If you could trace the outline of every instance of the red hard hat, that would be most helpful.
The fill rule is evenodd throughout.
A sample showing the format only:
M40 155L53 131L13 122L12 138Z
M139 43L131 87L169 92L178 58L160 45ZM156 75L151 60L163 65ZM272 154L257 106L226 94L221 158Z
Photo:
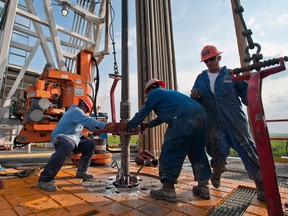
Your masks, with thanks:
M145 94L148 94L149 87L152 85L157 83L157 84L161 85L162 88L165 88L165 82L160 80L156 78L154 78L150 79L146 84L145 89Z
M93 106L93 103L91 99L88 97L82 97L84 98L79 98L79 102L82 101L84 102L88 109L88 113L89 111L90 113Z
M208 45L204 47L201 52L201 62L205 60L218 55L224 53L219 51L218 51L216 47L211 45Z

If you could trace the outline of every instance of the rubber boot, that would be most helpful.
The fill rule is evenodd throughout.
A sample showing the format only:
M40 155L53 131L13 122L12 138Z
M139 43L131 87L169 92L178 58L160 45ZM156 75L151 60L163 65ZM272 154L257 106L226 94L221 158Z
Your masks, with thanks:
M95 177L93 175L86 172L81 172L77 171L76 174L76 178L81 178L85 181L91 180Z
M157 190L151 190L150 193L151 197L155 199L164 200L165 200L172 203L176 203L177 201L177 197L174 185L174 183L173 183L168 180L163 180L163 185L161 189Z
M95 177L91 174L87 173L87 169L89 166L91 162L91 158L87 157L85 157L82 155L78 166L76 174L76 178L82 178L84 182L85 181L91 180Z
M221 185L221 181L220 183L221 179L221 176L223 172L219 169L213 169L212 178L211 176L211 181L212 185L216 188L219 188Z
M261 201L265 201L264 189L263 182L257 181L255 181L257 195L257 199Z
M194 186L192 190L192 191L194 195L198 195L203 199L210 199L210 191L208 185L207 187L208 183L208 182L203 183L199 182L198 181L198 186Z
M52 192L56 191L58 188L55 184L54 181L50 181L46 182L42 181L39 181L37 185L38 187L39 188L45 191Z

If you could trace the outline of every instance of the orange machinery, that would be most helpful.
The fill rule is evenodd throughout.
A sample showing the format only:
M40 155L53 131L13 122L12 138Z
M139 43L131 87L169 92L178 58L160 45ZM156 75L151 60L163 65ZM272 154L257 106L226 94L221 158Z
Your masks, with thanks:
M49 142L51 133L58 123L61 117L72 104L78 104L78 99L84 97L90 97L95 100L96 99L91 97L94 89L91 84L91 73L93 64L98 65L91 51L87 50L82 50L77 56L76 74L51 68L51 64L46 64L41 75L40 75L33 86L29 86L24 92L12 114L18 117L23 123L23 127L18 135L14 140L14 147L22 147L30 143ZM106 151L106 146L102 139L95 139L95 153L92 160L92 163L97 164L104 164L112 161L112 154ZM112 131L113 135L120 135L120 127L116 122L115 107L114 92L117 82L121 79L119 75L110 75L110 77L114 79L114 81L110 92L111 102L112 122L116 123L116 128ZM71 156L72 161L77 165L77 161L80 159L80 155L72 155ZM125 132L125 134L139 134L140 130L139 128L132 132ZM98 134L111 132L106 130L99 130ZM97 85L95 88L95 95L97 95L98 87ZM96 112L95 103L94 104L94 112ZM87 134L88 130L82 133ZM97 72L97 76L99 76L98 71Z
M24 109L17 110L16 114L22 118L23 123L23 127L19 134L13 142L22 146L30 143L49 142L51 133L56 126L60 118L73 103L78 105L78 99L85 96L92 96L91 75L91 70L93 63L93 53L88 50L82 50L77 56L77 60L76 73L72 73L51 68L49 63L45 66L42 73L33 86L29 86L26 91L23 92L23 98L19 99L24 103Z

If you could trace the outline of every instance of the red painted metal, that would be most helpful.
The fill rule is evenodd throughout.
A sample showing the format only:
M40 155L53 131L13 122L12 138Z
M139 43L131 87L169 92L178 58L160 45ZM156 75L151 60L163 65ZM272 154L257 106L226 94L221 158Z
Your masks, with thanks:
M141 131L141 127L139 126L138 126L134 129L131 131L126 131L126 128L123 132L123 130L121 130L121 123L119 123L115 122L114 125L115 127L112 129L111 130L107 129L100 129L93 133L94 136L100 136L101 134L112 133L114 135L120 135L121 131L124 135L138 135L142 133L144 131Z
M266 122L288 122L288 119L276 119L274 120L266 120Z
M150 166L157 167L158 165L158 159L151 153L147 151L140 148L139 147L138 155L135 159L135 162L139 165L143 165L145 162L146 160L146 166Z
M109 73L110 78L114 79L112 86L110 90L110 100L111 110L112 122L115 123L116 123L116 118L115 99L114 95L115 89L119 80L121 80L121 76L120 75L110 74Z
M275 67L264 70L251 73L246 73L236 77L233 70L232 73L233 80L248 80L248 110L252 125L253 131L254 136L259 158L259 162L262 176L265 194L265 200L267 205L267 209L269 216L278 216L283 215L283 211L276 177L275 168L269 135L266 123L264 111L262 103L261 95L262 83L262 79L272 74L277 73L286 69L283 58L279 58L280 62L280 65Z

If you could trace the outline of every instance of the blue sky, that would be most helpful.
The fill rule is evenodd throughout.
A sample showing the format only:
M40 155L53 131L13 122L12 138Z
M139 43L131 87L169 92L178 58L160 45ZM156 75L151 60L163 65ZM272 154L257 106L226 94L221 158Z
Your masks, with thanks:
M215 45L223 52L222 57L221 66L225 65L229 68L235 68L240 67L240 62L239 58L230 0L203 0L199 1L185 0L172 0L172 9L175 51L176 53L176 66L178 82L178 90L184 94L189 95L192 86L197 76L202 70L206 69L204 64L200 62L200 52L203 46L210 44ZM262 49L261 52L266 60L276 57L288 56L288 0L264 0L260 1L252 0L240 0L244 10L243 15L248 29L253 30L252 38L254 42L260 44ZM263 80L262 93L262 99L264 107L266 119L288 119L288 102L287 98L288 92L288 70L269 76ZM129 51L130 61L129 65L130 77L130 91L131 113L131 118L138 109L137 92L136 42L136 29L135 22L134 1L129 1L129 24L130 28L129 41ZM120 40L121 34L120 29L121 23L120 19L121 13L119 1L112 1L116 12L120 10L115 19L115 35L117 51L117 58L120 60L121 56L121 47ZM288 122L283 123L268 123L270 133L288 133ZM101 64L102 71L110 70L113 73L113 64L108 56ZM121 74L121 62L122 61L118 61L120 72ZM118 106L120 95L118 91L119 96L116 102ZM109 81L103 85L111 85ZM101 94L108 96L103 90ZM250 54L256 52L251 49ZM120 91L120 85L116 90ZM109 104L107 110L109 113ZM119 111L116 116L119 117Z

